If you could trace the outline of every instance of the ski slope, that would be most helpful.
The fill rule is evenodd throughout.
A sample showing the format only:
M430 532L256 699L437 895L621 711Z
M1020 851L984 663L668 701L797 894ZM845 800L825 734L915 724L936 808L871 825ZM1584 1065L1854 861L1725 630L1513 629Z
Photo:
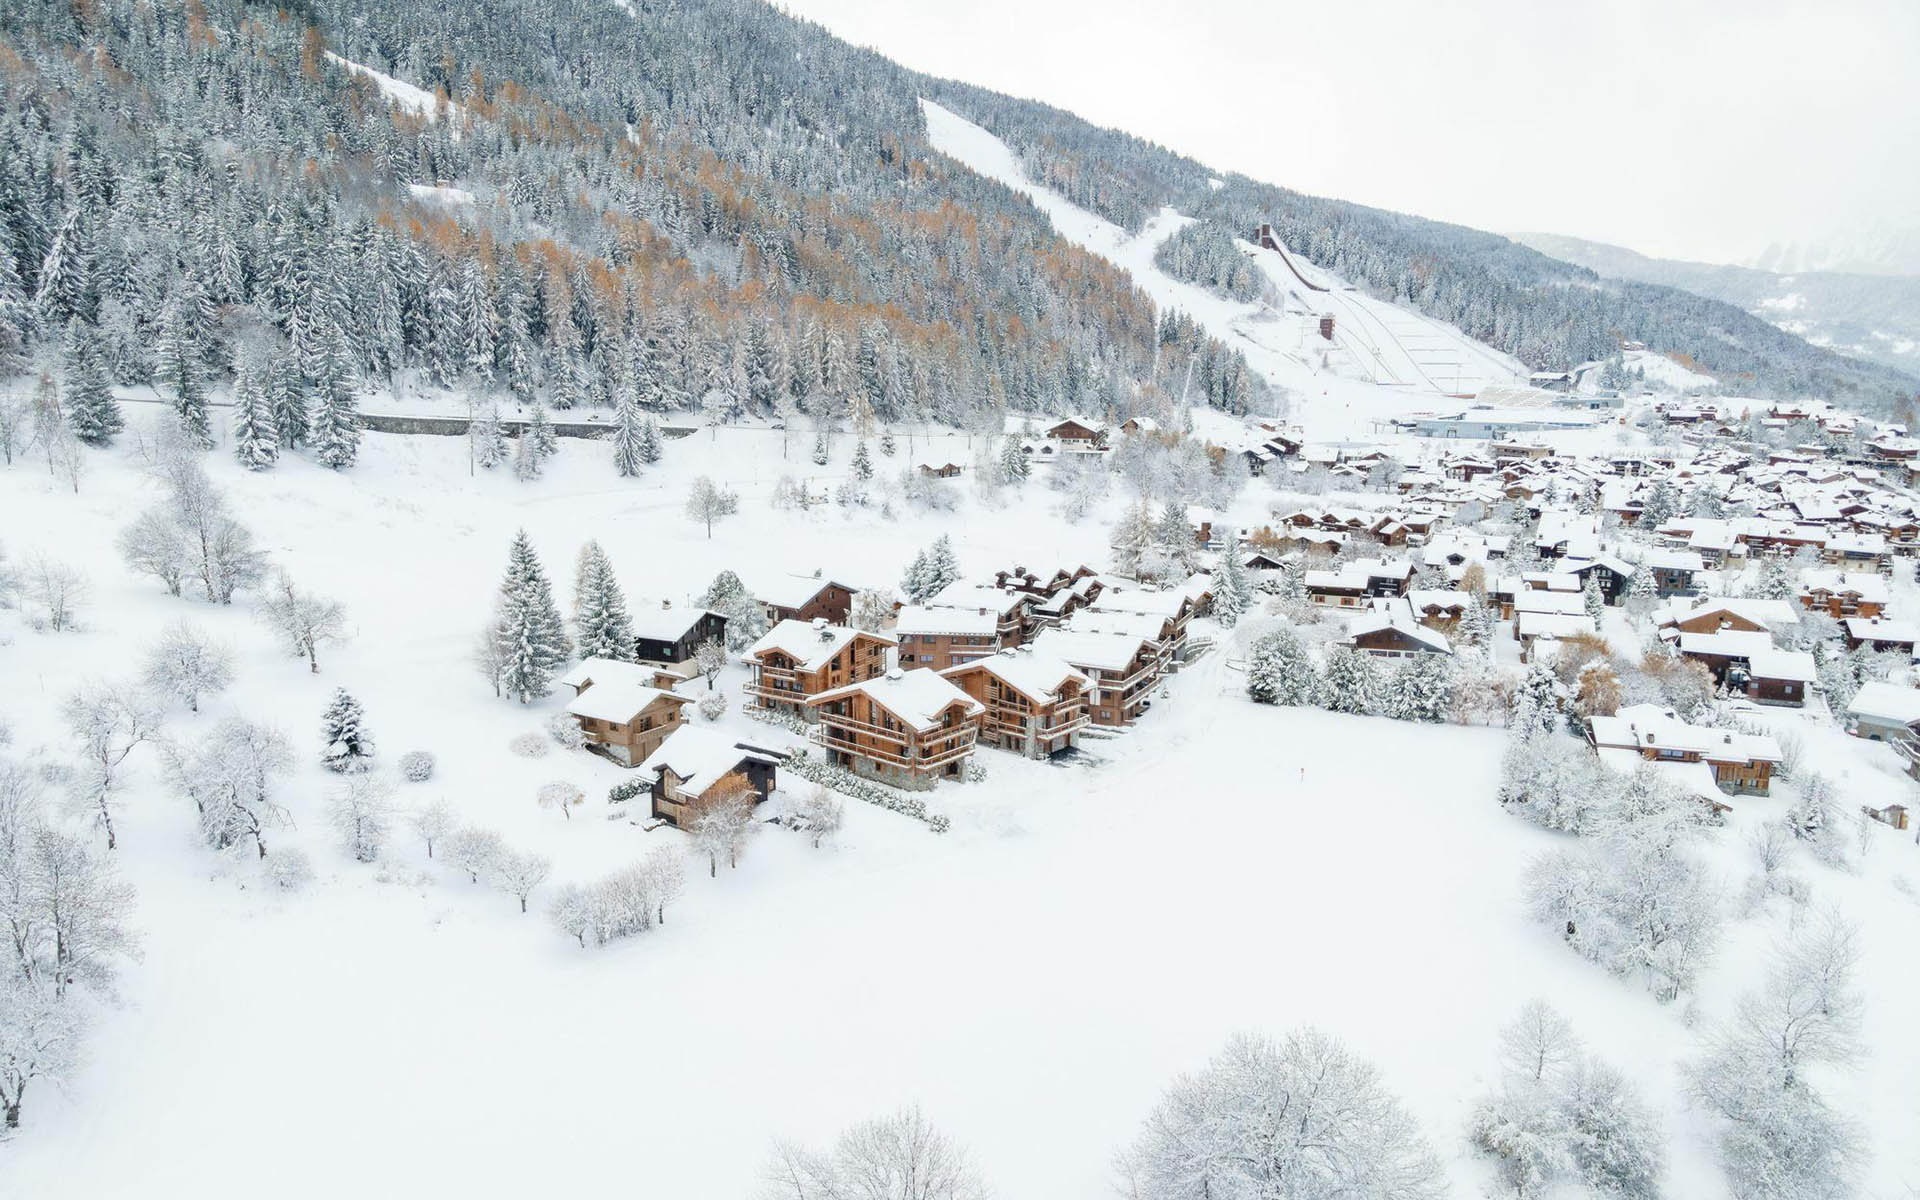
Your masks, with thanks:
M1242 351L1254 369L1282 389L1326 401L1299 407L1294 414L1314 437L1341 437L1363 432L1371 421L1433 406L1435 394L1464 395L1490 383L1510 383L1525 376L1521 365L1441 323L1361 294L1346 282L1294 256L1243 246L1273 281L1280 304L1236 302L1167 275L1153 260L1159 245L1193 219L1165 207L1134 235L1032 180L1012 150L995 135L938 104L922 98L928 139L935 149L1029 197L1066 239L1124 268L1159 307L1183 310L1225 343ZM1335 316L1335 338L1329 343L1317 332L1321 315Z

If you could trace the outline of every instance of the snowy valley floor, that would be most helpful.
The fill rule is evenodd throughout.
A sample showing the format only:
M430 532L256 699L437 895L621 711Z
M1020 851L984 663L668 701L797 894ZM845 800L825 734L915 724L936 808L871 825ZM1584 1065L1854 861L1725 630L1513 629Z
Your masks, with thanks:
M777 436L727 433L668 444L668 460L639 482L615 479L601 446L570 441L539 483L467 473L462 440L368 436L361 465L336 476L297 458L250 476L216 452L208 469L294 578L347 603L355 638L322 654L320 674L282 653L244 596L230 609L171 599L119 563L111 538L156 493L124 448L94 454L77 498L29 462L0 473L11 558L42 551L85 568L94 585L81 633L43 634L0 612L0 707L16 746L60 757L57 705L82 679L127 676L159 629L184 616L231 643L240 663L235 687L170 725L184 735L237 711L277 723L303 762L288 790L296 824L269 842L308 850L319 879L293 896L266 890L249 862L223 862L196 843L190 805L166 792L154 754L136 751L117 861L137 890L143 959L126 970L72 1084L32 1096L24 1130L0 1149L0 1197L636 1194L744 1199L774 1138L823 1143L846 1124L914 1102L970 1149L1002 1196L1090 1199L1111 1195L1108 1165L1174 1075L1201 1065L1231 1032L1321 1025L1377 1064L1447 1162L1458 1195L1491 1187L1461 1133L1470 1104L1494 1074L1495 1032L1527 998L1545 996L1571 1016L1592 1050L1630 1071L1664 1114L1672 1139L1671 1195L1723 1195L1706 1124L1679 1097L1676 1067L1697 1044L1686 1013L1577 959L1521 911L1520 873L1555 838L1503 814L1492 799L1502 733L1251 706L1219 650L1179 675L1136 730L1088 745L1093 764L1036 765L983 749L988 780L939 790L952 834L853 802L840 841L816 852L796 833L764 828L737 871L695 869L664 930L585 952L499 891L471 884L399 834L386 864L356 865L339 850L321 814L332 779L315 766L318 715L335 685L359 696L385 762L420 747L439 757L437 777L399 793L411 805L442 796L472 821L555 860L553 883L591 878L680 837L612 819L603 795L621 772L582 753L515 758L505 744L561 707L497 702L466 660L516 527L527 527L564 604L580 542L600 538L636 606L689 598L719 569L812 571L887 583L936 532L952 532L963 569L1102 560L1117 495L1097 521L1067 525L1038 481L997 509L967 496L951 515L775 513L766 498L782 468ZM1920 1179L1910 1120L1920 1106L1920 1054L1908 1025L1920 907L1894 880L1920 880L1920 848L1887 830L1855 876L1796 861L1819 903L1841 902L1862 926L1870 1056L1839 1099L1873 1132L1869 1195L1897 1198ZM1735 919L1695 1001L1703 1028L1753 983L1785 913ZM1860 802L1903 793L1890 752L1835 735L1810 741L1809 754ZM1746 802L1705 848L1732 904L1751 869L1744 833L1786 807L1786 790ZM704 472L735 481L743 509L706 538L680 511L688 480ZM589 800L569 821L534 804L534 788L553 778L579 783ZM737 668L727 727L764 740L786 737L738 716ZM1257 482L1240 501L1250 517L1267 493Z

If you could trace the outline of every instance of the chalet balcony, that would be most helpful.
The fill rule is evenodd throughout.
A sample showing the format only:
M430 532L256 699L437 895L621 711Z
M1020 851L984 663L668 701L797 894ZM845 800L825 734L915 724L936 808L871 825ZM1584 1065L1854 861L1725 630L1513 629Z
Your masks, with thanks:
M808 732L809 740L822 747L916 773L935 771L970 756L975 744L978 729L971 723L924 736L899 728L889 729L850 717L821 712L817 723Z
M1041 719L1030 713L990 711L983 731L1003 742L1032 740L1047 741L1076 734L1090 723L1090 713L1083 704L1064 714L1055 714L1051 723L1043 723Z

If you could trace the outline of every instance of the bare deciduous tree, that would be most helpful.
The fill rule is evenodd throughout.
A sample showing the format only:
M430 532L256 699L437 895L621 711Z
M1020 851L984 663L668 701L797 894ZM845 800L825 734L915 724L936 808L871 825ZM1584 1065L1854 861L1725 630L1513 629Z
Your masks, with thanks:
M933 1126L916 1107L891 1116L864 1122L844 1131L830 1154L819 1154L791 1144L778 1145L764 1172L766 1200L988 1200L990 1191L977 1175L964 1151Z
M160 716L145 697L126 686L94 683L86 686L63 702L62 714L87 767L76 785L76 801L91 813L106 833L108 849L117 847L113 818L119 767L134 748L154 737L160 729Z
M338 640L346 635L345 608L338 601L299 590L285 573L277 575L262 604L262 615L282 636L293 654L306 657L312 673L318 673L317 646Z

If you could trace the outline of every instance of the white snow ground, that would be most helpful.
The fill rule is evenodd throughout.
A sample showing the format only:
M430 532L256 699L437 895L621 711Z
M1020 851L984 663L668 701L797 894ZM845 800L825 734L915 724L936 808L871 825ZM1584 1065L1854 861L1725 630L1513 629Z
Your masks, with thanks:
M368 435L360 466L336 475L295 457L270 474L245 474L221 451L207 465L282 566L349 605L355 639L323 653L318 677L280 651L243 598L225 610L170 597L117 562L111 537L154 492L126 447L93 453L77 498L28 459L0 473L12 560L43 551L85 567L95 586L84 632L45 635L0 611L0 712L16 729L15 751L63 755L55 709L80 679L125 676L159 628L184 617L227 639L238 651L239 683L172 727L183 735L237 711L276 721L296 743L304 766L287 788L296 824L271 843L310 851L320 879L299 896L264 891L248 862L222 863L195 842L190 808L163 788L152 752L135 753L117 860L138 891L144 959L126 970L77 1079L31 1095L23 1131L0 1150L0 1197L66 1197L608 1194L747 1197L772 1138L824 1141L846 1124L914 1101L971 1150L1003 1196L1108 1197L1108 1164L1174 1074L1201 1064L1232 1031L1318 1023L1376 1062L1442 1154L1461 1196L1490 1186L1460 1133L1472 1098L1492 1073L1496 1030L1526 998L1543 994L1572 1015L1593 1049L1631 1071L1660 1107L1673 1138L1672 1196L1722 1193L1702 1124L1675 1096L1675 1066L1695 1045L1687 1005L1668 1006L1578 960L1517 911L1520 872L1553 838L1502 814L1491 800L1500 734L1250 706L1218 653L1179 678L1136 730L1089 746L1099 766L1046 767L983 751L990 779L937 793L956 830L939 838L907 819L853 803L840 844L815 853L796 835L766 829L736 871L692 876L664 931L584 952L506 897L427 860L403 833L385 865L357 866L337 849L321 814L331 778L312 765L318 714L337 684L361 698L385 762L417 747L439 756L438 777L400 792L410 804L438 795L515 845L553 856L555 882L592 877L679 837L606 818L615 767L580 753L516 759L505 744L561 707L496 702L465 660L514 529L527 527L564 602L581 540L602 539L636 605L687 597L721 567L827 571L885 582L937 531L952 532L965 569L1102 558L1110 512L1075 527L1053 517L1038 481L1016 502L888 523L875 514L771 512L766 495L782 469L778 433L726 430L668 444L668 460L639 482L616 479L599 444L567 441L542 482L469 474L461 439ZM1906 1020L1920 907L1892 881L1920 876L1920 850L1889 830L1856 877L1797 862L1819 901L1841 901L1864 926L1871 1054L1839 1097L1866 1124L1876 1155L1866 1195L1899 1197L1920 1175L1909 1119L1920 1106L1920 1054ZM1736 921L1696 1001L1704 1021L1726 1014L1785 918ZM1863 803L1906 793L1890 752L1831 733L1808 748ZM1785 809L1783 792L1748 802L1708 849L1731 898L1747 874L1746 828ZM705 539L680 511L687 480L705 472L740 487L743 511ZM551 778L578 782L590 800L570 821L534 805L533 789ZM729 713L727 727L763 740L780 736ZM1234 515L1263 508L1256 486ZM972 461L958 436L939 448Z
M1267 273L1282 298L1281 306L1233 301L1166 275L1152 260L1159 244L1192 220L1167 207L1134 235L1030 179L1010 147L985 129L923 97L929 141L936 149L1030 197L1066 239L1124 268L1159 307L1184 310L1217 337L1245 353L1252 367L1296 396L1293 415L1314 439L1329 440L1363 435L1378 419L1455 403L1446 395L1470 393L1489 383L1511 383L1526 376L1519 363L1441 323L1367 296L1295 255L1295 261L1326 293L1302 287L1275 252L1243 247ZM1327 344L1317 332L1321 314L1335 316L1335 341Z

